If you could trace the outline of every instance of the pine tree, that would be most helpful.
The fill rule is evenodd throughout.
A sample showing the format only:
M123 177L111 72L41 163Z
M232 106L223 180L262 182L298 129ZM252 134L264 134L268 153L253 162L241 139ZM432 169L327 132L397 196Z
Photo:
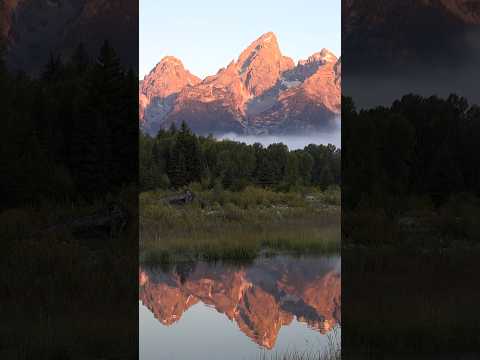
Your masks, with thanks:
M75 51L72 57L71 62L74 67L75 71L79 74L81 74L85 72L89 66L90 60L89 56L83 43L80 43L75 50Z
M172 185L176 188L181 187L188 184L187 177L187 171L186 164L185 155L178 144L175 144L171 150L169 157L169 160L167 174L170 180Z
M172 136L176 135L177 131L177 129L175 123L172 122L169 128L169 131L168 131L171 136Z

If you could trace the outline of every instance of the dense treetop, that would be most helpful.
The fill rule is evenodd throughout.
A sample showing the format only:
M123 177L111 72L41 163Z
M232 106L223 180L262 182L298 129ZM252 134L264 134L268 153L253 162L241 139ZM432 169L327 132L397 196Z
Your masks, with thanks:
M209 187L219 185L232 190L239 190L250 184L286 191L297 186L316 186L324 189L331 185L340 184L341 153L334 145L309 145L302 150L289 151L288 147L282 143L272 144L266 147L258 143L252 145L228 140L219 141L211 136L203 137L195 135L183 122L179 130L173 126L168 130L160 130L155 138L140 133L140 183L143 190L159 188L178 188L197 182Z
M452 195L461 193L480 194L480 153L477 148L480 141L480 107L474 105L470 106L465 99L454 94L445 99L434 96L427 98L415 95L406 95L388 107L378 107L373 109L357 111L351 98L343 98L342 105L343 160L342 164L343 182L343 206L348 209L370 205L400 210L400 201L410 196L427 197L437 206L442 204Z
M113 48L105 41L96 59L90 59L83 46L79 45L73 57L65 62L52 54L41 76L37 79L32 79L21 73L13 75L6 71L4 64L0 62L0 116L3 125L0 133L2 185L0 196L4 207L34 204L44 200L87 198L108 192L124 184L135 182L137 177L138 136L137 113L138 106L136 101L138 85L136 74L122 68Z

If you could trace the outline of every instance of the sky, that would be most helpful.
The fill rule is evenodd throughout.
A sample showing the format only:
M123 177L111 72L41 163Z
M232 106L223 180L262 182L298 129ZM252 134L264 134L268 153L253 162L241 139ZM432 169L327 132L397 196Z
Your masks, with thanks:
M300 0L290 1L268 0L244 0L236 1L214 0L176 0L170 1L140 0L140 77L142 78L166 55L178 57L188 70L201 78L214 74L221 68L227 66L230 61L235 60L246 47L264 33L272 31L276 34L282 54L293 58L295 63L326 47L340 57L341 43L341 0Z

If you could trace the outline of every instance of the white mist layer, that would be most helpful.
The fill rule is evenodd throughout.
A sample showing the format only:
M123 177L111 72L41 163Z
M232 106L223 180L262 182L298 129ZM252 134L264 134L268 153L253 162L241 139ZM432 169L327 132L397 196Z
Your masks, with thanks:
M321 133L314 133L303 135L250 135L226 134L216 137L221 140L227 139L234 141L243 142L247 144L261 143L265 147L274 143L282 143L288 146L290 150L302 149L309 144L332 144L339 148L341 147L341 131L340 129L333 132Z

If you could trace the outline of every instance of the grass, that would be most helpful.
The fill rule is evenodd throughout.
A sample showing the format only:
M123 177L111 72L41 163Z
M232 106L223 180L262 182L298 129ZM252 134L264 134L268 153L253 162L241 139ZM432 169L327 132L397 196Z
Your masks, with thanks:
M140 261L163 262L173 262L185 258L210 261L221 260L248 260L269 252L310 253L327 253L338 252L340 244L340 209L338 205L332 205L332 195L319 192L306 195L298 192L281 193L250 187L241 192L222 191L218 194L213 190L197 192L195 201L191 204L182 206L172 206L161 201L168 193L160 192L149 192L140 194Z
M414 254L393 249L376 250L355 248L342 251L342 277L349 280L342 284L342 293L347 302L342 308L342 318L348 319L342 326L342 334L348 342L344 349L345 358L369 359L386 358L410 354L449 354L476 353L480 339L480 320L476 315L480 296L480 291L475 280L479 271L478 261L480 251L451 250L441 255L437 253Z
M444 251L450 249L456 249L479 248L480 228L477 223L480 216L480 199L473 194L455 194L439 206L434 206L432 201L427 197L413 196L409 198L393 201L393 207L361 206L353 210L345 210L342 215L343 246L362 246L379 249L386 247L391 247L403 250L410 250L419 252L430 251Z
M0 229L2 236L0 260L8 271L0 272L0 287L2 291L2 303L0 307L3 325L0 331L0 358L17 359L67 359L90 358L95 359L111 357L123 358L135 358L136 353L129 353L130 349L134 349L138 318L131 308L136 306L138 300L136 297L138 262L131 252L136 252L138 232L136 206L138 194L132 189L113 197L108 197L91 204L81 202L57 204L45 204L17 209L9 209L0 213ZM113 237L108 234L99 238L96 234L81 237L64 228L54 231L43 231L57 224L86 215L89 215L106 206L111 200L129 205L131 220L123 232Z
M257 359L262 360L342 360L341 349L341 337L337 326L331 332L327 334L327 346L321 349L317 350L305 350L301 351L295 350L289 350L285 352L280 353L276 353L270 354L264 353Z

